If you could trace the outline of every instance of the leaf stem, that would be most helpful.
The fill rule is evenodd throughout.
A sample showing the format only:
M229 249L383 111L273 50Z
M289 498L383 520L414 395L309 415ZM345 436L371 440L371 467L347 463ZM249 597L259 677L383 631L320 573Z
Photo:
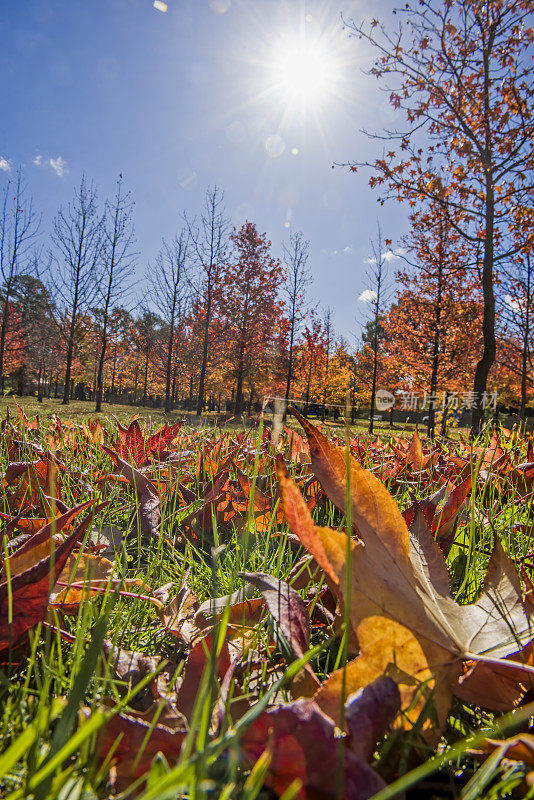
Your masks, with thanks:
M470 660L488 664L494 666L514 669L518 669L527 673L534 675L534 667L521 662L508 659L489 656L467 652L462 656L466 660Z

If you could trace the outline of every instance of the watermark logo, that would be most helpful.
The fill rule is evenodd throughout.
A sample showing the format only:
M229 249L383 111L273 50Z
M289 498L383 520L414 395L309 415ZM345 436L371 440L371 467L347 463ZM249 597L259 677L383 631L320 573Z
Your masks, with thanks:
M417 393L407 392L399 392L397 398L399 402L401 410L405 410L422 411L430 409L434 409L458 411L471 411L479 399L482 409L496 410L498 393L485 392L480 395L473 391L459 392L441 392L434 395L430 395L425 392L421 395Z
M393 394L388 391L383 389L379 389L376 394L375 403L377 410L382 411L386 411L390 409L395 403L395 398Z

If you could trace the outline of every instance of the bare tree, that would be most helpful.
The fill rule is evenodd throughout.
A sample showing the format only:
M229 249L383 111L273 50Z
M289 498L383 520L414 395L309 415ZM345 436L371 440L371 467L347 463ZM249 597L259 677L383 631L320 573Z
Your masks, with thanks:
M102 281L99 289L102 305L99 315L101 324L99 333L100 343L96 381L96 411L100 413L102 405L104 368L109 337L109 318L113 305L126 296L130 289L129 281L133 271L135 258L137 254L133 252L134 238L132 219L133 203L130 192L123 193L121 173L117 182L117 189L113 202L106 202L104 221L102 227L103 240L102 255Z
M375 407L381 336L381 323L384 313L387 273L387 264L383 250L382 234L380 225L377 221L377 235L375 240L371 240L371 246L372 256L369 260L371 265L368 274L368 300L372 315L368 325L370 336L368 343L371 347L372 359L371 398L369 426L369 433L373 434Z
M202 349L196 412L199 416L204 408L206 376L210 352L210 329L214 307L214 297L220 278L221 269L226 257L228 245L229 222L223 211L224 193L216 185L206 191L204 209L197 224L196 220L191 221L184 215L196 258L199 275L196 291L203 316Z
M17 276L23 271L28 261L31 246L38 232L40 222L33 210L31 199L26 199L25 187L22 180L22 172L19 167L14 187L9 180L4 192L0 221L0 274L2 282L2 306L0 328L0 393L4 394L5 378L5 372L4 365L10 306ZM14 196L10 195L14 188Z
M324 354L325 358L324 371L323 398L323 413L322 418L325 419L326 413L327 402L329 394L329 377L331 349L333 336L332 311L328 306L325 310L323 320L324 342Z
M289 345L285 396L286 404L289 398L293 373L293 361L295 340L297 338L305 307L306 289L312 279L308 268L309 250L309 242L304 239L301 232L290 233L289 241L283 245L283 260L286 270L285 294L289 321Z
M165 363L165 412L169 414L173 406L173 359L175 355L176 334L182 327L188 301L188 262L190 255L190 238L188 229L183 229L170 244L164 240L155 262L155 269L150 271L150 277L155 289L154 300L159 311L162 315L167 328Z
M52 294L60 304L60 314L56 320L66 355L64 387L62 404L69 404L72 364L74 355L77 329L80 315L90 308L99 291L100 262L102 257L102 220L98 211L96 190L92 184L88 184L84 174L73 200L65 209L60 209L53 223L52 240L55 250L51 257L55 265Z

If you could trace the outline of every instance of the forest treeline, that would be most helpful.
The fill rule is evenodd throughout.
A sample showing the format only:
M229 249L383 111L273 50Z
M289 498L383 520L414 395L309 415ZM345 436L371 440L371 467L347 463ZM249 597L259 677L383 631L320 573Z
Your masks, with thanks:
M96 188L84 176L68 205L59 209L49 232L43 230L20 171L4 188L0 233L2 296L0 339L1 391L64 399L92 399L100 411L103 401L162 406L167 410L250 412L268 396L286 397L320 407L344 406L348 398L353 407L370 405L379 386L397 394L406 408L405 393L422 397L418 406L438 410L441 396L458 397L470 389L482 345L483 303L472 253L436 206L433 214L412 213L409 234L394 251L378 229L369 260L368 286L357 305L369 312L360 341L355 344L336 334L332 310L313 307L309 243L300 232L290 234L279 258L273 254L270 240L250 220L237 229L225 213L223 192L216 187L206 190L204 206L195 217L184 212L177 235L166 241L145 270L142 297L137 289L140 271L133 225L133 201L120 176L114 197L99 205ZM499 402L525 408L532 385L532 283L529 251L511 258L501 273L501 302L497 311L498 353L489 378L488 391L498 392Z

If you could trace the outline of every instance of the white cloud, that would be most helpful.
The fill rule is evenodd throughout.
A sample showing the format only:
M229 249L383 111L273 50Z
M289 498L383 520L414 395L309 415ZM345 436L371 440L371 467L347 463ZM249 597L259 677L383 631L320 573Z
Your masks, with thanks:
M167 12L168 8L167 4L161 0L154 0L153 5L153 7L163 13Z
M32 163L37 166L41 166L42 162L42 155L38 154L40 155L37 155L33 158Z
M52 158L49 159L49 163L52 168L56 173L60 177L67 173L67 163L60 155L56 159Z
M377 299L377 294L374 290L367 289L362 292L358 298L358 300L365 303L370 303Z
M331 257L335 257L339 255L349 255L352 251L352 247L348 245L341 249L335 249L331 251L324 249L320 250L322 254L327 255Z
M11 168L10 164L4 157L0 156L0 170L7 172L8 172L12 169Z
M393 250L389 249L381 253L381 258L384 263L389 263L396 260L405 254L406 252L405 248L400 247ZM376 258L371 256L364 259L364 263L368 265L376 265Z

